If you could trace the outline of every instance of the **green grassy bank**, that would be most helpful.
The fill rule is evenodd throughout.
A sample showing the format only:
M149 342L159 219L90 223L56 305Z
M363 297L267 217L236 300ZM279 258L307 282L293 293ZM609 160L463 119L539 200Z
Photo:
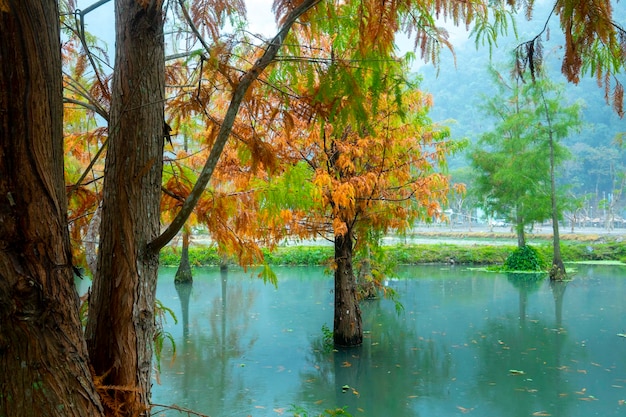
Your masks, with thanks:
M401 265L411 265L441 263L450 263L470 265L493 265L502 264L507 257L517 246L511 245L470 245L439 243L431 244L401 244L384 246L383 249L390 263ZM592 242L566 241L562 243L561 248L563 257L565 262L596 261L619 261L626 262L626 242L614 241ZM328 265L333 255L333 248L329 246L290 246L277 248L274 252L264 252L266 262L270 265L281 265L304 266ZM208 266L220 264L220 259L215 248L211 247L192 246L189 251L190 263L195 266ZM180 248L166 247L161 252L161 266L178 266L180 259ZM549 261L552 256L552 249L551 242L546 242L532 244Z

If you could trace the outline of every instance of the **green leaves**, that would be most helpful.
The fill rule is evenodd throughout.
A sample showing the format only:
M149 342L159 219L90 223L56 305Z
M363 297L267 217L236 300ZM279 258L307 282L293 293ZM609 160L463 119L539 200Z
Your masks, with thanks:
M487 100L483 107L487 114L494 117L496 123L492 131L483 134L471 154L472 165L477 172L477 192L481 195L484 207L489 213L503 215L518 225L518 232L523 233L523 228L527 225L550 218L551 209L550 200L550 147L554 149L554 159L557 164L565 159L569 154L559 142L580 126L580 105L576 103L568 106L563 104L562 89L538 73L534 83L521 83L519 78L508 81L496 71L492 71L499 94Z
M548 265L537 250L530 246L527 245L517 249L509 255L505 262L504 267L506 271L544 271Z
M265 284L270 283L276 288L277 288L278 284L278 280L276 275L275 273L269 265L270 264L264 263L261 271L258 275L260 279L261 278Z
M261 207L265 210L277 212L283 209L304 210L308 210L312 208L320 198L314 186L311 181L313 174L310 168L303 160L294 165L287 167L282 175L270 178L267 182L257 181L256 184L263 188L261 195Z

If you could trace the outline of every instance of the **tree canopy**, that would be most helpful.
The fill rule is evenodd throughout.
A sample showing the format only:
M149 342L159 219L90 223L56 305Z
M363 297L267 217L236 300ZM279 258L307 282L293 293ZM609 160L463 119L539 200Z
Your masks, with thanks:
M489 213L503 216L516 225L519 247L525 246L524 229L534 223L551 218L551 154L557 164L569 154L558 141L567 137L569 133L580 125L580 104L565 106L561 94L562 89L544 78L538 79L533 83L522 83L519 78L506 81L499 72L492 70L493 80L498 85L499 94L486 100L485 113L496 119L494 129L482 135L471 155L472 163L477 172L476 191L482 198L483 205Z

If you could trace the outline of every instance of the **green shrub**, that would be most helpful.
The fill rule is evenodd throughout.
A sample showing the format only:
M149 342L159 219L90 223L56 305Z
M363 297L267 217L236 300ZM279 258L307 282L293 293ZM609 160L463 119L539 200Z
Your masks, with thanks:
M173 247L168 246L163 248L160 252L160 265L165 266L177 266L180 262L180 250L175 250Z
M272 252L265 250L263 252L266 263L273 265L284 265L315 266L326 265L333 256L333 248L329 246L291 246L289 247L281 247Z
M503 268L508 271L544 271L547 266L545 259L538 250L526 244L525 246L518 248L509 255L506 260Z
M411 265L441 263L474 264L479 264L483 265L488 264L503 263L506 258L512 249L508 246L498 245L490 245L468 246L437 243L439 244L404 244L382 247L390 261L398 265Z
M385 265L409 265L449 263L472 265L492 265L505 263L505 270L545 270L547 266L546 260L551 260L553 253L552 243L547 242L535 247L524 249L535 253L538 262L525 265L521 263L526 257L522 254L515 254L517 248L507 245L461 245L437 243L427 244L401 244L381 247ZM271 265L328 266L333 257L333 246L288 246L276 248L274 251L264 250L265 263ZM622 261L626 260L626 243L612 241L600 243L596 242L575 242L565 241L561 243L562 259L567 262L607 260ZM188 249L191 266L209 266L220 265L221 260L215 247L199 246L192 246ZM179 266L181 249L172 246L163 248L160 255L161 266ZM229 263L235 264L236 260L230 258ZM357 255L355 262L359 261Z

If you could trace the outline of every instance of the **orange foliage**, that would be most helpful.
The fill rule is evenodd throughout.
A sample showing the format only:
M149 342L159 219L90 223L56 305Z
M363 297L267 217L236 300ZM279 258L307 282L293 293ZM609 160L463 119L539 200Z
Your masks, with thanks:
M438 27L437 18L464 25L486 23L491 13L485 0L366 0L358 2L322 1L300 19L304 24L295 26L272 69L247 91L235 125L212 178L190 222L204 224L214 240L247 260L260 258L259 244L273 245L288 234L303 237L326 233L340 234L360 221L378 230L406 229L414 220L439 216L450 184L441 169L454 146L446 132L427 119L427 111L434 104L431 96L401 82L406 70L394 54L394 34L401 31L411 36L422 58L437 63L441 47L451 48L446 30ZM214 142L240 75L261 56L267 46L237 30L224 37L223 28L229 17L242 18L246 10L244 1L194 0L186 10L174 1L172 16L188 28L173 35L176 44L190 50L197 48L197 36L203 37L203 50L166 63L168 99L166 103L167 121L172 128L173 147L166 146L162 209L165 224L171 220L192 188ZM69 199L73 238L79 241L99 200L104 153L94 157L106 140L106 129L97 127L94 114L106 115L110 94L110 73L89 79L90 66L78 37L70 37L62 49L65 66L67 159L68 183L80 182ZM569 0L557 4L567 43L564 70L575 82L589 52L600 43L625 50L626 36L614 26L609 1L580 2ZM309 166L308 200L293 197L299 204L268 197L270 188L299 162ZM596 65L595 70L619 112L623 107L623 87L608 77L608 66ZM301 1L275 0L273 6L279 24ZM507 7L517 7L521 2L510 0ZM87 103L80 110L71 100ZM530 15L533 2L524 2ZM104 48L96 51L106 60ZM292 195L294 190L286 188L285 195Z

